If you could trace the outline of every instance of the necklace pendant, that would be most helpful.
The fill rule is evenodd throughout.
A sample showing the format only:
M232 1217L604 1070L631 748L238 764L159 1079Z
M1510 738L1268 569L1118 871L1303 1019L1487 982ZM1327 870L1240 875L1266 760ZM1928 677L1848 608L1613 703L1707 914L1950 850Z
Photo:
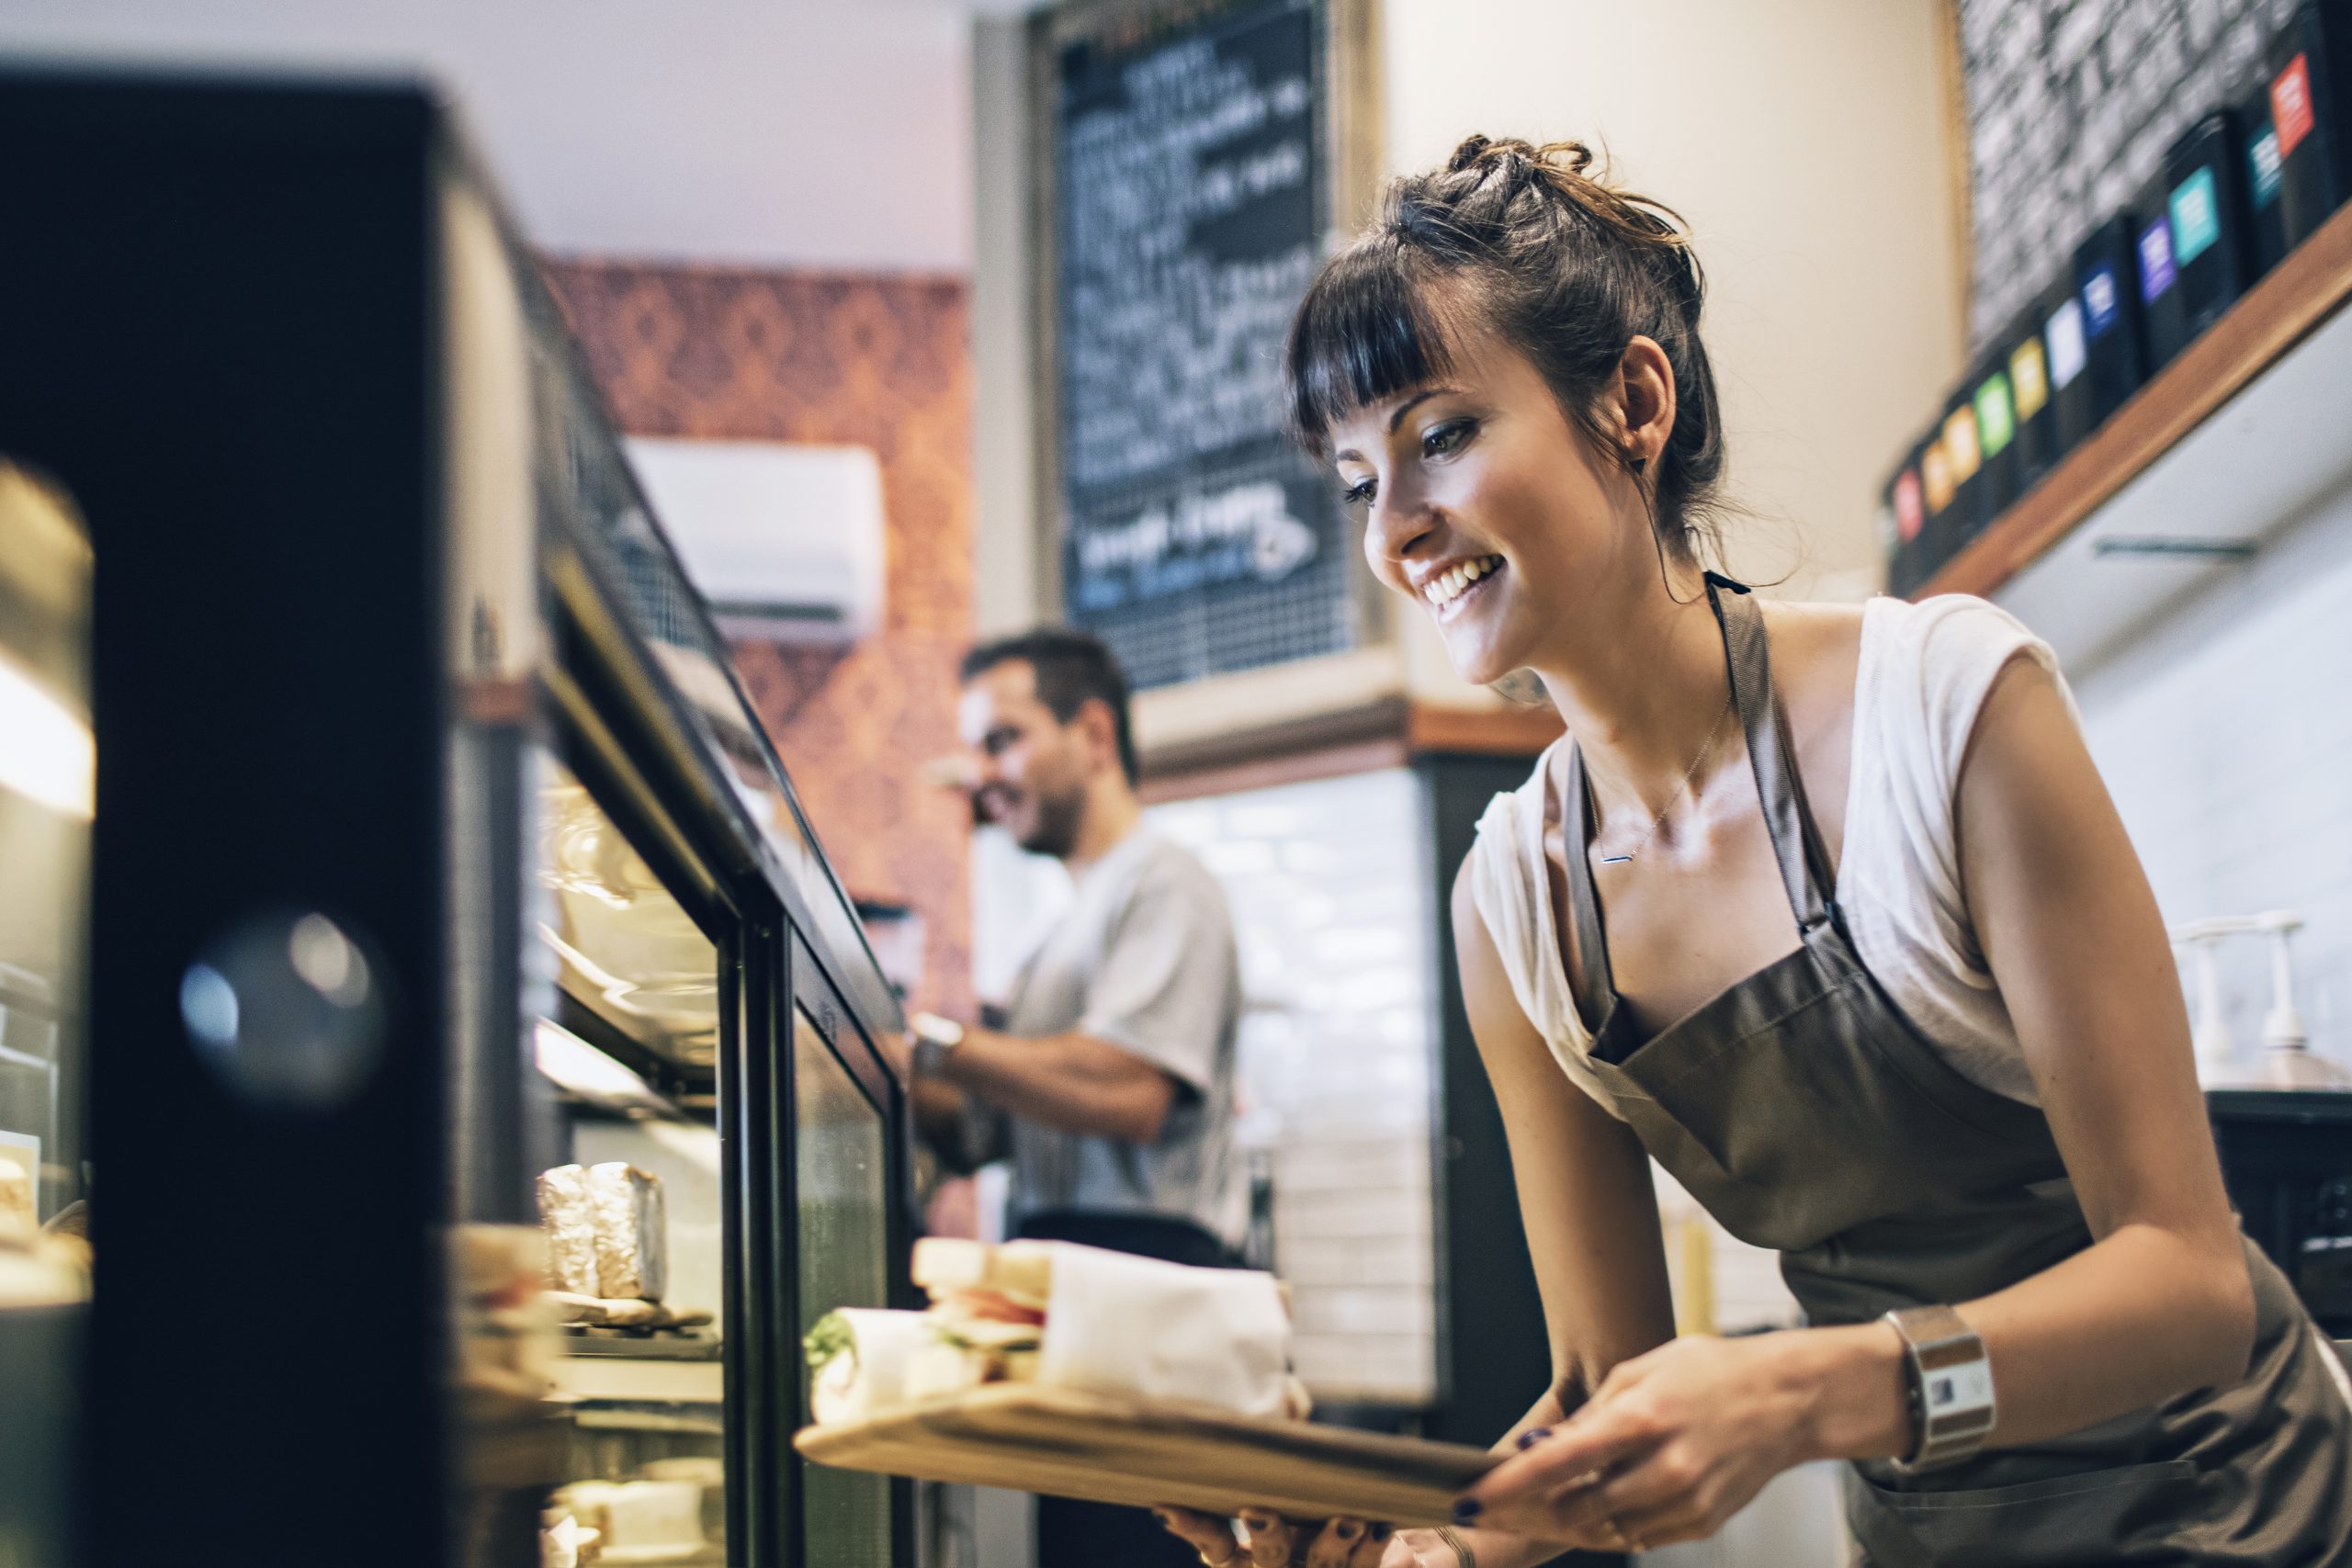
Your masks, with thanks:
M1604 864L1614 864L1630 863L1634 858L1632 853L1619 855L1600 857L1600 863Z

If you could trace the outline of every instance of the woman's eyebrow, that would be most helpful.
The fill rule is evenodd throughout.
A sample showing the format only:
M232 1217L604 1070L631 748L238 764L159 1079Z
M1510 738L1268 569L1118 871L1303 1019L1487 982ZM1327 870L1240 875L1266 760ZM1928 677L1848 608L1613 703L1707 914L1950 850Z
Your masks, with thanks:
M1420 403L1431 398L1453 393L1456 389L1440 386L1424 389L1400 404L1392 413L1387 423L1387 432L1393 435L1408 413Z
M1398 405L1386 422L1386 433L1393 435L1403 420L1416 406L1431 398L1454 393L1459 389L1449 387L1439 386L1423 389ZM1335 463L1343 459L1363 461L1362 454L1353 448L1344 448L1333 452L1330 460Z

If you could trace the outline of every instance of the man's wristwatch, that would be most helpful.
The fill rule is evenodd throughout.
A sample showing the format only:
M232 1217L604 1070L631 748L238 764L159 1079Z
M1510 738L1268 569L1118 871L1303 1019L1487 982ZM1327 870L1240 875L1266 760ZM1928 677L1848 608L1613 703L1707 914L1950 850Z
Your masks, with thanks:
M912 1072L918 1077L936 1077L944 1071L950 1057L965 1038L965 1028L952 1021L931 1013L917 1013L909 1020L909 1032L912 1041L910 1062Z
M1932 1305L1888 1312L1884 1317L1905 1342L1910 1407L1916 1437L1911 1453L1892 1462L1898 1474L1917 1474L1962 1462L1976 1455L1996 1422L1996 1404L1990 1362L1982 1340L1950 1305Z

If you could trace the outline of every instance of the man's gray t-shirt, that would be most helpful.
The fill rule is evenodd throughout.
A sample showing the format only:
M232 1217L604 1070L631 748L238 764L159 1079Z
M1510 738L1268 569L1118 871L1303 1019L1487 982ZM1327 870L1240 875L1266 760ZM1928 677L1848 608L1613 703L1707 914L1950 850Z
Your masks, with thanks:
M1245 1229L1247 1196L1236 1178L1232 1155L1233 1083L1241 991L1232 920L1221 886L1191 852L1139 828L1082 874L1070 908L1023 966L1006 1001L1005 1032L1015 1036L1046 1036L1074 1031L1136 1055L1167 1072L1179 1085L1158 1141L1146 1146L1122 1138L1062 1132L1009 1116L997 1130L1008 1137L1012 1157L1011 1224L1045 1211L1145 1212L1192 1218L1231 1245Z

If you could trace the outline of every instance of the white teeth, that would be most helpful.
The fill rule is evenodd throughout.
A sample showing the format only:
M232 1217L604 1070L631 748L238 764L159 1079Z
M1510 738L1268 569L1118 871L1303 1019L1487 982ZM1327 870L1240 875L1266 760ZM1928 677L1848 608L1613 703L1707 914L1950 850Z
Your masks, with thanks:
M1461 563L1425 583L1422 590L1423 596L1434 607L1442 607L1455 599L1471 584L1489 574L1501 564L1500 557L1486 556Z

